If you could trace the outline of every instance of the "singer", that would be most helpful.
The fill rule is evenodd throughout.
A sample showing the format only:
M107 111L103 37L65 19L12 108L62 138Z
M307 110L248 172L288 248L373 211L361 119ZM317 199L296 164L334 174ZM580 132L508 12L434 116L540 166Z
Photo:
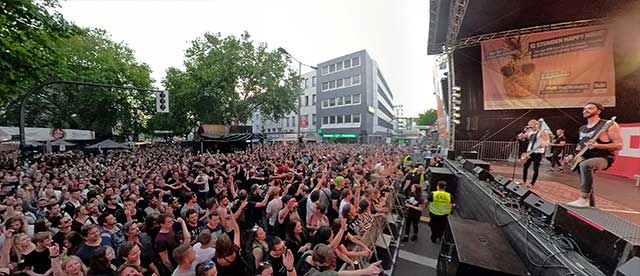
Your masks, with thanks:
M540 123L536 120L530 120L527 127L523 131L517 138L520 139L528 139L529 142L527 148L527 152L522 155L521 159L526 159L526 161L523 165L523 183L530 189L535 183L538 177L540 164L545 151L545 147L549 142L549 135L544 131L540 131ZM530 184L527 184L528 169L533 162L533 175Z

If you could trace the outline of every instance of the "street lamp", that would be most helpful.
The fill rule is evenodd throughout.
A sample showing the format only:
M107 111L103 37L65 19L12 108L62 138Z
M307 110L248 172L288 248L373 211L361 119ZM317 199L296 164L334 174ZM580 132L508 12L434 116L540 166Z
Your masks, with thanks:
M297 59L287 52L284 48L280 47L276 50L284 55L285 55L297 62L298 62L298 76L300 80L302 79L301 72L301 68L303 65L317 71L317 67L313 66L303 63ZM297 137L300 138L300 134L301 102L301 95L298 95L297 100L297 114L298 118L297 129Z

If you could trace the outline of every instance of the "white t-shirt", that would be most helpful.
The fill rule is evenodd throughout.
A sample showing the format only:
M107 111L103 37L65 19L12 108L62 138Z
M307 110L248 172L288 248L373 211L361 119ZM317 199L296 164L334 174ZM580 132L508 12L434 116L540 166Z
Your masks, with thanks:
M309 223L308 220L311 216L316 207L316 203L313 203L310 198L307 198L306 206L307 214L307 223ZM318 201L319 203L319 200Z
M199 188L199 192L208 192L209 190L209 176L205 174L201 175L198 175L195 180L195 182L198 186Z
M193 247L196 254L196 259L195 263L197 264L211 260L215 255L215 249L210 247L208 247L204 249L201 248L201 243L197 242Z
M275 226L278 218L278 214L280 210L281 210L283 206L282 202L281 197L280 197L272 199L269 203L268 203L266 211L267 214L270 214L269 221L270 226Z

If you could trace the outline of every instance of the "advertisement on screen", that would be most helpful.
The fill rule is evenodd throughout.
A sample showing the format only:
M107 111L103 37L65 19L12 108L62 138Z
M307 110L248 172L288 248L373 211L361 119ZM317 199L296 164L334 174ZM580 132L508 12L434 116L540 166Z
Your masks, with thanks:
M481 42L481 51L485 110L517 109L574 108L582 107L588 102L598 102L606 106L615 106L615 78L613 58L613 35L607 26L596 26L538 33L490 40Z

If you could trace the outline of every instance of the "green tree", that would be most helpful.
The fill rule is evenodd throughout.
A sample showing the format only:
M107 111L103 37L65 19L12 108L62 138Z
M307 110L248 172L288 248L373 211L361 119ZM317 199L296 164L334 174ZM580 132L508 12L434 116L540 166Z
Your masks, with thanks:
M417 121L416 119L416 124L419 125L431 125L436 122L437 118L437 111L434 109L429 109L419 114Z
M143 92L131 89L117 89L70 85L53 85L28 100L26 121L28 126L68 127L96 130L98 136L110 135L114 129L121 134L133 134L142 132L153 111L153 99L150 92ZM86 30L79 30L72 36L60 39L54 47L58 61L57 67L49 69L52 79L67 80L144 88L152 88L151 71L147 65L136 61L132 50L122 43L115 42L102 30ZM7 109L6 119L13 124L17 123L19 101L14 101Z
M57 49L59 42L75 33L78 29L65 21L61 15L57 13L50 14L47 9L51 9L57 6L57 1L53 0L12 0L8 1L0 1L0 73L0 115L6 106L16 100L25 90L36 82L49 78L51 74L59 65Z
M208 33L192 42L191 47L186 51L185 70L181 71L174 68L169 69L164 83L172 98L172 114L178 108L176 115L168 116L172 120L182 120L192 127L199 123L228 124L238 125L247 121L253 112L259 112L268 119L280 119L286 114L295 110L295 102L301 91L300 82L296 72L289 69L287 62L278 51L268 51L266 43L255 44L246 31L238 38L234 36L223 37L219 34ZM187 126L179 125L180 130Z

